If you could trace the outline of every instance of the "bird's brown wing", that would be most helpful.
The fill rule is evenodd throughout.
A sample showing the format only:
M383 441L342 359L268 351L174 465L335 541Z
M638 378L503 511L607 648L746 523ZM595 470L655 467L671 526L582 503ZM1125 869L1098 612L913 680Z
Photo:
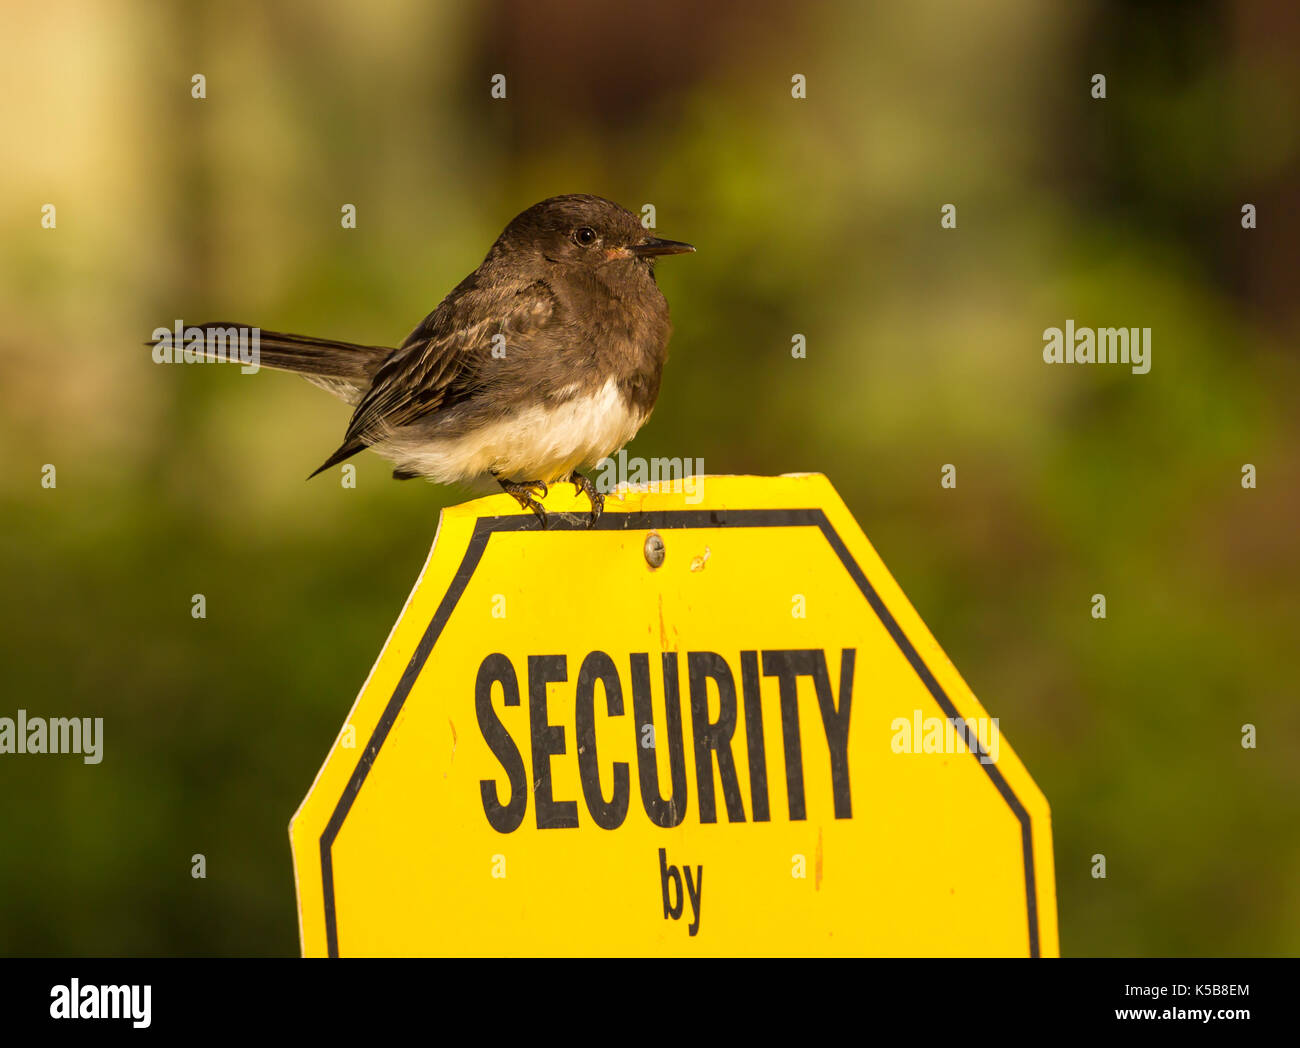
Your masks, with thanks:
M501 334L507 346L529 339L557 321L559 311L552 289L542 280L507 295L463 285L422 322L375 375L372 384L357 405L340 447L312 476L361 451L394 430L464 400L478 389L493 353L493 336Z

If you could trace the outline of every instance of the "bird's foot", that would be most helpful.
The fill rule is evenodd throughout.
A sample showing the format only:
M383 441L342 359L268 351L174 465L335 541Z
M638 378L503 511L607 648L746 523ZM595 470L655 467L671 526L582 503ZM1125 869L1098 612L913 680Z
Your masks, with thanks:
M545 509L534 497L534 493L540 493L540 497L545 498L549 492L549 487L544 481L538 480L523 482L513 482L496 475L496 479L504 491L516 499L522 507L532 510L539 520L543 529L548 527L548 519Z
M587 496L591 505L591 513L588 528L594 528L603 511L605 497L603 493L599 492L591 480L581 473L575 470L571 475L571 480L575 488L575 495L581 493Z

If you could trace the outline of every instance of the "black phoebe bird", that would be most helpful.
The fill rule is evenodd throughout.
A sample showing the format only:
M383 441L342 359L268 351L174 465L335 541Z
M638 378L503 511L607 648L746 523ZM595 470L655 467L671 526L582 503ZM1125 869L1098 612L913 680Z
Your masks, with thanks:
M654 279L656 257L694 251L691 245L650 236L634 214L607 200L589 195L565 195L544 200L514 217L483 260L396 349L260 331L260 364L297 373L356 406L341 445L311 477L369 447L396 464L394 478L424 477L439 483L471 482L489 475L546 525L546 512L534 495L547 496L549 483L569 480L590 499L594 526L605 498L579 470L619 451L649 418L657 397L671 328L667 303ZM212 322L201 326L206 332L244 326Z

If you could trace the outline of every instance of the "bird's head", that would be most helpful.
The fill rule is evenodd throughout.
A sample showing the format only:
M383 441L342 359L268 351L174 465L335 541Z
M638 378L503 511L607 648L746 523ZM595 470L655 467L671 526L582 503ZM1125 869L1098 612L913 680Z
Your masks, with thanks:
M658 256L691 252L696 249L690 244L658 238L644 228L636 215L608 200L591 195L575 194L550 198L532 206L511 220L498 243L505 251L535 253L552 263L594 270L616 264L628 264L651 269Z

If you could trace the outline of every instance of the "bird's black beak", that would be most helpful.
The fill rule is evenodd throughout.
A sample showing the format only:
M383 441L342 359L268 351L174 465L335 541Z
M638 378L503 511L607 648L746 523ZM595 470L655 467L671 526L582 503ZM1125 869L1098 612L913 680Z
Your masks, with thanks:
M628 249L632 255L639 257L651 257L695 252L695 247L687 243L650 237L635 245L631 245Z

